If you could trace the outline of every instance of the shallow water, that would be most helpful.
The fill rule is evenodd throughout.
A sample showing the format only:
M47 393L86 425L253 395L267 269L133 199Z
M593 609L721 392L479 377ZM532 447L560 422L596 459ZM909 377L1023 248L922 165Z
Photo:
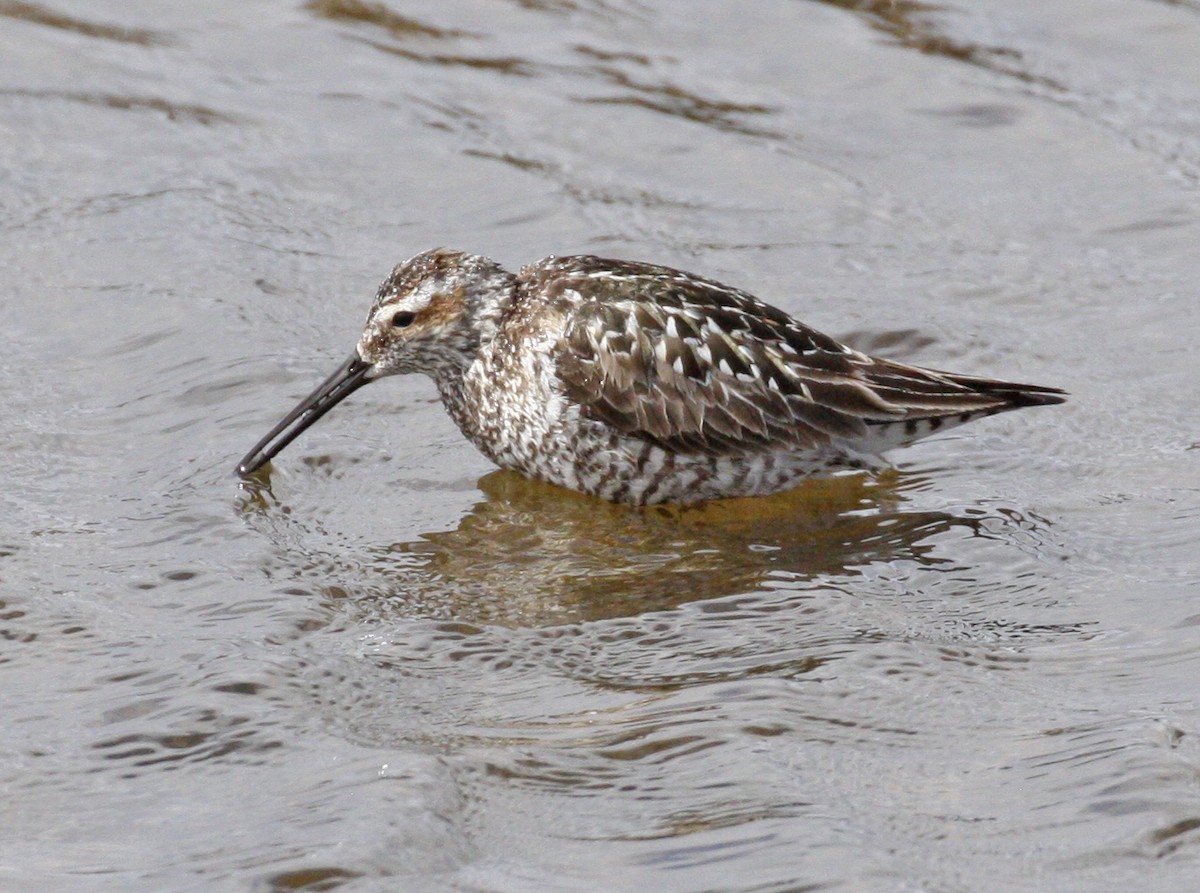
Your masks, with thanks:
M0 536L0 890L752 891L1185 890L1200 878L1200 446L1197 335L1200 330L1200 5L1150 0L925 3L480 0L474 2L0 3L0 267L3 271ZM239 487L231 468L248 447L348 353L377 283L396 261L439 243L491 255L513 267L548 253L592 252L674 264L739 285L858 345L919 363L1067 387L1072 402L977 423L894 456L895 471L816 483L771 499L632 512L495 472L452 428L427 381L394 379L361 391L281 456L267 486Z

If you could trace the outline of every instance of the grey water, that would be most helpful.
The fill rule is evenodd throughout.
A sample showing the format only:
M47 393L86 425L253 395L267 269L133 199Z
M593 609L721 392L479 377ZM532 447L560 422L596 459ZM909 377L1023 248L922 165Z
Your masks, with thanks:
M1200 881L1200 12L1193 0L952 0L948 3L763 0L726 4L658 0L277 0L0 2L0 891L738 891L1178 891ZM495 471L453 428L428 380L394 378L359 392L280 455L266 485L239 485L232 466L278 418L349 354L376 286L396 262L438 244L486 254L514 268L545 255L585 252L671 264L742 287L854 345L916 363L1067 388L1071 402L981 421L893 455L893 470L816 482L773 498L633 512Z

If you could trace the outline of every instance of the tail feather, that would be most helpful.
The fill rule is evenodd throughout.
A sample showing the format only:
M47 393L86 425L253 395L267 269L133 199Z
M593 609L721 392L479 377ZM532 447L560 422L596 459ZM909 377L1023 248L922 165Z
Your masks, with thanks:
M882 452L892 448L909 444L928 436L985 416L1027 407L1058 404L1068 399L1066 392L1057 388L924 369L889 362L887 369L875 371L872 377L876 392L882 397L904 409L904 415L894 420L866 420L867 437L863 445L873 452Z
M1005 404L1000 411L1031 406L1062 404L1067 398L1067 392L1058 388L996 380L983 377L944 373L938 373L955 384L972 390L977 394L998 400Z

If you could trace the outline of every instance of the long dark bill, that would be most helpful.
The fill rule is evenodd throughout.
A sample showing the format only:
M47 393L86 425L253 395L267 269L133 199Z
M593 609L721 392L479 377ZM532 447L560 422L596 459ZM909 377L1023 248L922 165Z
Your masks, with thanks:
M364 362L355 354L301 402L286 416L242 459L237 468L237 474L244 477L252 475L260 469L304 431L340 402L360 387L372 380L366 376L373 366Z

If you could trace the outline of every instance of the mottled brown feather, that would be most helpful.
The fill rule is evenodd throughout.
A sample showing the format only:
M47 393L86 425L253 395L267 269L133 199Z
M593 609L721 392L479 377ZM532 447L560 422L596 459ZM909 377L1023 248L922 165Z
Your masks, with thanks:
M570 294L567 328L555 349L556 367L569 399L579 404L586 416L678 452L698 452L720 455L771 450L817 448L836 440L855 441L897 422L1001 411L1022 406L1062 401L1056 389L1008 383L923 369L861 354L741 291L690 274L658 266L585 257L549 258L522 271L521 278L543 294ZM914 439L931 431L909 426Z

